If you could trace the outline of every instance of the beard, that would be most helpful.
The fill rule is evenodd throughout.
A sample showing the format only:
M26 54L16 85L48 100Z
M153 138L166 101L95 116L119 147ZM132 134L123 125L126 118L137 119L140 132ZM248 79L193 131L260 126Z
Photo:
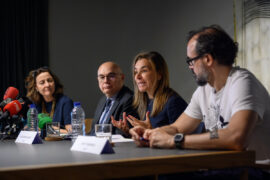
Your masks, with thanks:
M208 82L209 73L203 68L202 67L202 72L199 74L197 76L192 68L193 77L195 78L196 82L198 85L199 86L205 86Z
M203 77L197 77L196 81L199 86L205 86L207 84L207 80Z

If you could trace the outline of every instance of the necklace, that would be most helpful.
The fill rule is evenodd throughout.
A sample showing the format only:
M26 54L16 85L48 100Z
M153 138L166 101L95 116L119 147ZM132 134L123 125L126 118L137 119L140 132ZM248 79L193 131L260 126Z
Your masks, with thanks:
M55 108L56 103L55 100L53 100L51 109L50 113L47 112L46 109L44 101L42 103L42 113L49 114L50 118L51 117L52 119L54 114Z

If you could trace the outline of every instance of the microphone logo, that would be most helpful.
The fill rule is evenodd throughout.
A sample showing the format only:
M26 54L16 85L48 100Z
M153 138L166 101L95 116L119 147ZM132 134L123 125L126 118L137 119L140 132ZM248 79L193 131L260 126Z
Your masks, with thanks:
M19 106L17 102L14 102L16 110L16 112L19 112L21 110L21 106Z

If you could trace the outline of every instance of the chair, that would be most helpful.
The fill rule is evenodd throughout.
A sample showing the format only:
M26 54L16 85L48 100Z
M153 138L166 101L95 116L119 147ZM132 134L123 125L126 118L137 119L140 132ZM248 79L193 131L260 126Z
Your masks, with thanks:
M85 121L85 132L86 134L90 133L91 129L92 122L93 118L86 118Z

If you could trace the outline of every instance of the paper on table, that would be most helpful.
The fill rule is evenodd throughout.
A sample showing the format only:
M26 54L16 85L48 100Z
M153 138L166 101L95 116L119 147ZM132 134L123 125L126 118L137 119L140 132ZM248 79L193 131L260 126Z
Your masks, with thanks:
M115 135L112 135L112 143L125 142L132 142L133 140L134 139L126 138L125 138L121 135L117 135L119 134Z

